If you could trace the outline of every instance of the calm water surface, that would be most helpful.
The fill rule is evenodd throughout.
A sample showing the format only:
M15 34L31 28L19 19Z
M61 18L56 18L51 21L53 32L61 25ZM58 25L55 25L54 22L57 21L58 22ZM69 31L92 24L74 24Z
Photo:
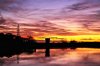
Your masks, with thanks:
M46 58L45 56L44 58L44 51L46 50L37 50L37 52L30 55L28 55L24 53L20 55L20 61L19 59L20 63L18 65L16 62L16 56L13 57L8 59L8 58L1 59L4 61L0 61L1 62L1 66L77 66L75 65L80 66L100 66L100 49L82 48L77 48L76 50L66 49L53 49L49 50L51 51L51 57Z

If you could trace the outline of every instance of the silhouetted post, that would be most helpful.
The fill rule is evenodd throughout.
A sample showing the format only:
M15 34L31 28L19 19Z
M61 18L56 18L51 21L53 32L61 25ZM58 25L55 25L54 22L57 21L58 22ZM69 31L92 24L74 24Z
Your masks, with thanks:
M50 57L50 46L49 48L50 44L50 38L45 38L46 48L45 53L45 57Z

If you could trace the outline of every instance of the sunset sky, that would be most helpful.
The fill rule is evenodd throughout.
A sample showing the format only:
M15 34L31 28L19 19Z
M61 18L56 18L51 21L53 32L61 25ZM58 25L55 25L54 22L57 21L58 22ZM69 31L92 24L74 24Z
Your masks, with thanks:
M68 40L87 41L100 41L100 0L0 0L0 12L2 15L5 20L6 18L6 21L2 22L0 20L0 32L4 32L8 33L8 32L16 34L16 29L18 23L20 26L20 34L21 36L25 36L30 35L37 39L44 39L44 37L51 37L64 38L64 40Z

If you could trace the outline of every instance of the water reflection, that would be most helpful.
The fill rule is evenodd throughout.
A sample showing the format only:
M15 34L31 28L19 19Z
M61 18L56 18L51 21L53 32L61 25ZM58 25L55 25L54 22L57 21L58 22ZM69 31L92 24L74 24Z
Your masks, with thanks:
M93 49L87 48L89 49L85 48L77 48L76 50L64 49L66 50L58 49L59 50L52 49L51 52L51 57L49 58L45 58L44 55L44 50L38 50L37 53L31 54L33 55L28 55L24 54L20 55L20 64L16 64L16 61L14 61L10 64L9 65L6 63L5 62L4 66L77 66L75 65L80 66L100 66L100 49ZM11 58L13 59L16 57Z

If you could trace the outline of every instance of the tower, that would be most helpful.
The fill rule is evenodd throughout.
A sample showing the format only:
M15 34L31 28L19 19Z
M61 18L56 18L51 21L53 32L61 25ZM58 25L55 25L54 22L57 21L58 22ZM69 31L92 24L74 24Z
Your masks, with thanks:
M20 27L18 23L17 28L17 36L20 36Z
M20 36L20 27L18 23L17 28L17 36ZM16 60L17 58L17 63L19 63L19 55L17 53L17 57Z

